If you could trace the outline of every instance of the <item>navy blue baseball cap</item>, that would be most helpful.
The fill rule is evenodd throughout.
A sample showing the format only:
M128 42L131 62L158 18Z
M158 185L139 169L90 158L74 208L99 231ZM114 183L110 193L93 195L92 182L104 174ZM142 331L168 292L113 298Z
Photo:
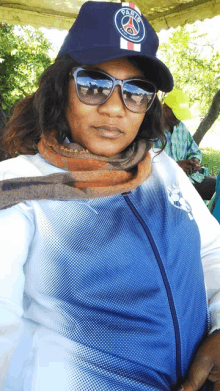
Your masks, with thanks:
M134 57L139 67L147 80L153 82L158 89L165 92L171 91L173 87L173 78L169 70L164 63L157 58L156 55L159 43L158 36L146 18L141 13L137 6L132 3L118 3L94 1L88 1L83 4L73 25L69 31L59 52L57 58L67 54L80 63L86 65L94 65L104 62L123 57Z

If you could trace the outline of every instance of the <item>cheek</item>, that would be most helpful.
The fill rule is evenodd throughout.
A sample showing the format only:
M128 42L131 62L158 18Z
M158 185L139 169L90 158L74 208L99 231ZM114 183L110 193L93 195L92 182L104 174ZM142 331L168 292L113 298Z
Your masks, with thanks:
M70 127L71 129L71 125L74 115L75 117L75 106L74 101L77 99L75 90L74 85L71 80L71 82L69 84L68 95L68 99L67 106L65 112L66 117Z
M71 130L73 130L83 125L88 119L91 115L92 110L92 106L89 106L82 103L78 98L75 89L74 84L69 87L68 97L68 101L66 110L65 114Z
M140 115L139 113L138 118L136 116L132 118L130 118L129 123L129 128L131 129L131 133L133 133L134 137L132 138L135 138L138 133L144 119L145 115L145 113L141 114Z

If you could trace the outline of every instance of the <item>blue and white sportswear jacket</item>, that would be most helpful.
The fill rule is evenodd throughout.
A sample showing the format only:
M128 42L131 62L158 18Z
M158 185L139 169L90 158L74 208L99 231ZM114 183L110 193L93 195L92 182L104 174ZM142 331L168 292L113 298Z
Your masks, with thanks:
M142 185L130 193L96 199L59 201L53 200L40 200L21 203L0 212L0 247L1 251L0 274L0 357L1 391L168 391L184 377L195 352L201 340L209 331L209 317L212 330L220 327L220 226L211 214L181 168L163 152L158 156L152 151L152 174ZM38 176L64 171L52 165L38 154L34 156L22 156L0 163L0 179Z

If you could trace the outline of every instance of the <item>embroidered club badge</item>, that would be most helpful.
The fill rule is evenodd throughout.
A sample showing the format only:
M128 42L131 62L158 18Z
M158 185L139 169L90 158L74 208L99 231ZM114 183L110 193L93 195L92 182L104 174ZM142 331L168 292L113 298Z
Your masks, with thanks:
M145 28L140 11L133 3L122 3L122 7L115 13L114 18L114 25L121 38L120 46L122 49L126 49L140 51L140 45L145 41L146 37L146 32ZM126 42L128 43L126 46Z

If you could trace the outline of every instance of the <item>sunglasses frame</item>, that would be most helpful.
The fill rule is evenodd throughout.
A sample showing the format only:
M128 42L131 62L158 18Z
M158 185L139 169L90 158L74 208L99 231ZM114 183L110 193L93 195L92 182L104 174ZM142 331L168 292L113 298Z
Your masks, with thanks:
M116 86L119 85L121 88L121 97L123 102L127 109L135 113L139 113L140 114L148 111L152 105L155 99L158 90L154 84L143 78L132 78L121 80L122 79L117 79L105 72L97 68L78 67L74 67L70 72L70 76L74 79L76 87L76 91L78 99L84 104L93 106L100 105L106 102L109 98L113 92ZM80 97L78 91L77 84L76 79L77 81L77 73L82 70L85 71L85 70L98 72L108 77L113 83L112 89L110 93L102 103L88 103L83 101ZM124 100L123 93L123 87L126 82L130 82L131 81L143 81L148 83L153 86L155 91L154 94L153 98L149 106L146 110L140 111L135 111L130 109L127 105Z

